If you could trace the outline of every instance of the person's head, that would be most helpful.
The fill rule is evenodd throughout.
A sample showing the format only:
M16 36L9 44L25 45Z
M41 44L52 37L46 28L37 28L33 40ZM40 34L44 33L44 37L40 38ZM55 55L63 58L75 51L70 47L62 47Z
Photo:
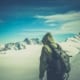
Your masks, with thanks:
M49 32L43 37L42 42L44 44L50 44L55 43L55 42L50 32Z

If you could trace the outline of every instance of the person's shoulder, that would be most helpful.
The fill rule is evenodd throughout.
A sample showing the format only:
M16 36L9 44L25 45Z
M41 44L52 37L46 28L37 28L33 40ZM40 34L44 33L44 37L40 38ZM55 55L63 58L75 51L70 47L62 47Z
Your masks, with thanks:
M61 50L62 50L62 46L61 48L60 44L57 43L57 48Z
M51 53L52 51L48 45L44 45L43 48L44 51L48 53Z
M49 47L48 45L44 45L43 48L43 49L47 49L48 51Z

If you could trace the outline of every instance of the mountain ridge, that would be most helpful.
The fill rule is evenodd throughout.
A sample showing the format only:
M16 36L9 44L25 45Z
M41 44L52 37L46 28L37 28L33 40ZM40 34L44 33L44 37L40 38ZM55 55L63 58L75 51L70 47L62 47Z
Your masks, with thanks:
M14 51L19 50L27 49L28 44L29 45L33 46L31 45L40 45L41 46L42 45L41 41L37 38L31 38L33 39L25 38L23 41L19 42L12 43L8 43L6 44L1 47L0 48L0 53L4 51L5 52L9 50L16 50ZM61 44L60 45L64 51L66 51L67 54L71 56L74 56L80 52L80 34L76 35L67 39L65 42L61 42L57 44Z

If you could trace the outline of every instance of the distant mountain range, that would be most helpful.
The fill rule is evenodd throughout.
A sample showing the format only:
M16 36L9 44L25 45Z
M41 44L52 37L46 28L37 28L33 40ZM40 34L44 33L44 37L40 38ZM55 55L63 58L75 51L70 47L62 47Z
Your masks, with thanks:
M74 56L78 53L80 52L80 34L77 34L79 35L75 35L74 37L69 38L64 42L58 43L62 46L63 50L64 50L68 53L67 54Z
M25 38L24 41L12 43L8 43L4 45L0 45L0 51L13 50L17 50L26 49L26 46L29 45L40 45L41 43L41 41L37 38L33 38L31 39Z
M24 41L13 43L8 43L4 45L0 46L0 52L10 50L22 50L27 48L27 45L42 45L41 41L37 38L30 39L26 38L23 40ZM73 37L68 38L65 42L61 42L59 43L64 51L68 52L66 53L73 56L80 52L80 33L77 35L76 35Z

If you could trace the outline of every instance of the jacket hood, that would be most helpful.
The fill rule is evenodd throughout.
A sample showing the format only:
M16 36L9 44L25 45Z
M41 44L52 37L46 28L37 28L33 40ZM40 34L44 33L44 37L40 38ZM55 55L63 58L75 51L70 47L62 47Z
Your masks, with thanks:
M54 39L50 32L49 32L43 37L42 42L44 45L50 45L54 47L55 48L57 48L57 44Z
M51 34L51 33L48 32L43 38L42 41L43 44L48 44L55 43L55 42Z

